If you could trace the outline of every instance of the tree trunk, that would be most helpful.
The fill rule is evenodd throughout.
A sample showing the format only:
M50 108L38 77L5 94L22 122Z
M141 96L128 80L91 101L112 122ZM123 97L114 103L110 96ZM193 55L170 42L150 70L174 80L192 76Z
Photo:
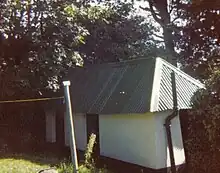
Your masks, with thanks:
M170 12L168 10L168 0L148 0L150 8L151 13L156 22L158 22L161 26L163 29L163 34L165 46L167 53L168 56L166 60L175 66L177 66L177 58L176 53L174 47L175 47L173 33L172 35L173 30L171 24L172 23L171 20ZM155 9L153 8L154 6L155 8ZM156 8L156 12L155 10Z
M174 47L175 45L174 44L172 32L172 29L171 29L167 27L163 27L163 31L164 39L166 50L168 55L167 60L169 62L175 66L177 66L177 58L176 53Z

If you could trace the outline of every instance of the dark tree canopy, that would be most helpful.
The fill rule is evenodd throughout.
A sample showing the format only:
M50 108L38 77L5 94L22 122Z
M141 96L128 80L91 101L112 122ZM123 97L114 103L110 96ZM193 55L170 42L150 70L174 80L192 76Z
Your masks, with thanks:
M68 15L68 11L67 7L71 4L71 1L31 1L27 0L23 1L12 0L8 1L1 1L0 4L1 9L0 42L0 67L1 71L0 75L4 91L1 87L1 98L19 97L15 95L26 97L24 93L28 94L30 90L32 94L36 94L47 88L49 89L56 90L59 79L68 67L75 62L79 60L75 51L74 47L80 43L80 38L85 36L87 33L86 29L76 22L74 17Z
M214 66L219 67L220 63L219 55L220 41L220 25L219 21L220 13L219 8L219 3L214 1L206 2L208 1L201 1L199 2L195 2L191 4L187 9L186 17L187 23L185 27L182 30L183 33L181 38L178 43L181 49L182 61L183 64L188 67L188 70L194 71L194 75L202 79L208 78Z
M135 12L134 3L119 1L104 1L100 0L95 3L89 0L83 1L65 1L25 0L23 1L11 0L0 1L0 15L1 19L0 32L0 76L3 83L0 84L2 98L17 97L28 95L38 95L45 90L55 91L59 89L60 80L65 76L69 69L75 67L75 64L84 65L91 63L103 63L143 57L151 57L160 56L175 65L180 61L186 71L202 79L208 78L214 68L219 66L220 25L218 21L220 13L218 9L219 5L218 1L213 1L207 4L207 1L167 0L145 0L149 6L140 7L147 12L148 16L141 16ZM155 25L155 21L162 29L162 35L158 35L158 27ZM154 22L147 20L150 15Z
M95 4L90 4L90 1L79 2L73 1L63 1L27 0L21 1L13 0L5 1L0 1L0 16L1 20L0 31L0 74L1 82L0 86L2 99L17 98L29 96L39 96L46 93L59 90L60 80L65 76L69 69L73 67L77 64L82 65L84 60L85 63L99 63L117 61L124 59L136 58L142 56L157 56L157 47L150 33L154 26L143 23L144 19L135 15L131 15L133 10L132 4L116 2L114 3L107 2L102 5Z
M163 31L162 39L164 40L164 44L167 54L167 60L176 66L176 62L180 62L184 68L186 72L191 74L195 77L202 79L207 77L210 66L219 65L219 60L218 56L219 52L220 40L219 42L220 34L220 26L219 22L220 10L220 3L217 1L193 0L194 1L180 0L145 0L145 2L148 2L148 6L144 7L141 6L141 8L150 14L154 20L156 22L160 25Z
M94 7L91 9L102 15L100 16L106 20L101 20L98 18L93 20L89 20L89 16L80 16L79 21L88 29L89 35L85 39L85 44L79 46L79 52L86 54L84 59L86 63L96 63L111 62L129 59L133 58L148 57L156 56L160 53L159 50L163 52L163 48L159 49L156 45L156 42L152 36L151 32L155 29L153 25L145 23L144 24L145 18L137 15L132 15L132 11L134 11L132 4L121 3L119 4L114 4L105 9L101 9L97 7Z

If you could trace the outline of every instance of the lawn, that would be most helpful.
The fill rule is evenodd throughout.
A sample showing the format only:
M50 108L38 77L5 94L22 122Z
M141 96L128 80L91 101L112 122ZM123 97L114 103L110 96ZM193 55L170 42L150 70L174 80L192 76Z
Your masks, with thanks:
M36 173L41 170L44 169L48 168L53 167L57 169L59 173L72 173L73 169L73 168L70 163L64 160L60 160L56 158L50 156L46 157L42 155L37 156L33 156L21 154L15 154L6 156L0 158L0 173ZM94 169L96 168L90 169L86 168L83 164L80 164L80 166L79 173L107 173L109 172L103 169Z
M38 173L40 170L49 168L53 167L54 168L60 173L71 173L73 172L73 168L72 164L67 160L71 160L70 159L58 158L58 157L54 152L53 154L49 152L46 154L47 153L41 154L37 153L25 154L14 154L16 153L10 154L13 152L8 152L8 150L2 150L2 152L0 152L0 173ZM98 169L95 167L95 163L92 157L93 151L93 147L95 143L95 139L96 137L93 133L90 137L85 153L79 153L78 158L80 160L79 165L79 173L111 173L105 169Z
M47 158L43 156L32 156L20 154L15 154L6 156L0 158L0 173L35 173L41 170L42 169L48 168L52 165L58 164L59 162L59 160L52 157L49 157Z

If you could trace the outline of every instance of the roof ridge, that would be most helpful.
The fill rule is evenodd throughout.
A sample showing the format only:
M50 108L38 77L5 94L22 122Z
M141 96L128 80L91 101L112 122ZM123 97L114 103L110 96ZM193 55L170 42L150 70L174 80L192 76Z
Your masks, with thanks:
M156 61L156 57L149 57L151 58L147 57L149 58L139 58L127 60L120 61L116 62L112 62L97 64L89 64L86 66L84 67L87 68L88 68L100 66L115 66L120 65L118 66L123 65L128 65L132 63L141 61L145 60L149 60L153 59L151 60L155 59Z
M102 66L113 67L128 65L133 64L133 63L138 64L138 62L146 60L155 60L156 63L156 59L159 59L162 63L170 68L181 75L181 76L190 81L194 84L202 88L204 88L205 87L203 83L189 75L180 69L173 65L167 61L160 57L150 57L145 58L139 58L127 60L125 60L117 62L113 62L97 64L90 64L82 68L93 68Z

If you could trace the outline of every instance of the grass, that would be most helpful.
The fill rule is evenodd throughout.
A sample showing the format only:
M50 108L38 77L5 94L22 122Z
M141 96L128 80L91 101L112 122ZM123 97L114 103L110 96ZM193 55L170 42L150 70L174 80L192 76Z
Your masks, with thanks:
M7 149L2 148L5 150L0 150L0 173L36 173L43 169L51 168L52 167L56 169L60 173L72 173L74 169L73 170L73 165L67 160L62 159L58 159L57 155L53 155L56 153L50 154L37 154L31 153L33 154L14 154L16 153L10 154ZM83 159L81 157L84 155L78 155L78 158L81 160L79 164L79 173L111 173L105 169L97 169L95 165L95 163L92 157L94 145L95 144L96 136L95 134L91 134Z
M52 166L57 169L59 173L72 173L73 171L73 165L68 162L64 160L60 160L53 157L37 156L33 156L22 154L16 154L12 155L3 157L5 158L0 158L0 173L36 173L41 170L44 169L49 168ZM109 173L107 170L103 169L97 169L93 167L88 168L83 164L82 163L79 167L79 173Z
M84 165L80 165L79 168L79 173L110 173L108 170L104 169L98 169L94 167L92 169L91 167L89 168ZM72 165L68 164L62 164L62 165L58 167L58 172L61 173L72 173L73 171L74 170Z
M0 152L0 173L36 173L43 169L51 168L52 167L58 170L59 173L72 173L74 169L72 164L66 160L56 158L56 156L47 154L41 155L37 154L37 155L32 153L32 155L24 154L9 154L9 153L3 156ZM96 135L92 134L90 137L86 150L84 154L85 159L83 162L79 163L79 173L111 173L105 169L98 169L95 167L95 163L92 157L93 149L95 143Z
M50 165L45 163L46 164L43 164L39 162L36 161L41 159L37 157L35 159L34 157L32 158L29 156L15 155L13 156L4 158L0 158L0 173L35 173L43 169L50 167Z

